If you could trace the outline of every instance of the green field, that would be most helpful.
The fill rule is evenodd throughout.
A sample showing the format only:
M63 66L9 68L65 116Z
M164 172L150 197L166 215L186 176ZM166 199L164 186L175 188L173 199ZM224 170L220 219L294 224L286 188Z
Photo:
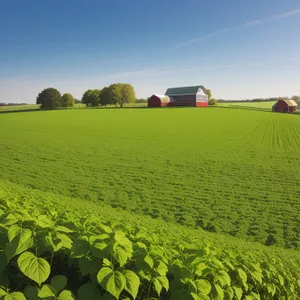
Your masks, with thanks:
M232 107L233 106L242 106L252 108L257 108L268 109L272 110L272 107L275 102L276 101L268 101L266 102L241 102L233 103L235 102L225 103L218 103L218 106Z
M0 149L1 153L0 176L0 197L5 203L0 208L3 212L2 222L8 230L12 224L24 224L24 215L37 225L27 227L37 236L45 234L42 228L53 228L53 236L58 235L56 225L75 228L73 233L64 231L68 238L57 237L75 260L83 258L75 241L88 239L92 252L84 258L92 262L94 255L94 242L108 230L114 233L121 229L133 244L133 250L127 245L125 256L115 249L101 254L101 258L114 257L121 271L126 266L137 274L148 293L141 288L138 299L156 299L162 288L161 299L177 299L175 293L186 293L180 299L297 299L300 294L300 281L299 253L285 248L300 249L300 137L300 116L266 112L219 108L196 109L192 108L130 109L89 109L0 114ZM141 256L141 243L147 245L143 263L133 268L131 259L139 260ZM157 254L167 267L169 274L152 264ZM205 274L192 268L204 263L211 270ZM97 280L104 290L114 294L102 279ZM35 239L36 254L40 251L39 241ZM50 219L41 223L40 213ZM87 282L82 279L73 279L80 285ZM109 237L120 243L119 236ZM198 257L202 257L194 266L192 262ZM70 288L73 292L80 294L76 287ZM93 272L89 271L93 285ZM41 256L51 259L41 251ZM78 262L83 275L82 263ZM154 271L145 271L150 266ZM176 276L182 279L176 283ZM172 286L167 286L166 279Z

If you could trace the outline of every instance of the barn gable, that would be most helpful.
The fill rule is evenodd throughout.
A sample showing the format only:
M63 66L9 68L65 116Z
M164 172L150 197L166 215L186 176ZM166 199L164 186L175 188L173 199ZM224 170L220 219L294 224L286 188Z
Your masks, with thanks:
M189 95L195 95L199 93L206 93L206 89L201 85L197 86L182 87L168 88L165 94L165 95L172 96Z

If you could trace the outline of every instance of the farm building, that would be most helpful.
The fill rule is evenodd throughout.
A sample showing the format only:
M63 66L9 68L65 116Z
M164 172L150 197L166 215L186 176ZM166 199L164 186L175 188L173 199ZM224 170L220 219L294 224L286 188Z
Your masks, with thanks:
M168 88L164 96L152 95L148 100L148 107L171 106L208 106L208 97L206 94L206 90L203 86L199 85L200 86L178 87L172 88Z
M153 94L148 100L148 107L158 107L167 106L170 102L170 98L168 96L164 95L157 95Z
M289 113L296 112L297 108L297 103L293 100L280 100L274 104L272 108L273 113L274 112Z

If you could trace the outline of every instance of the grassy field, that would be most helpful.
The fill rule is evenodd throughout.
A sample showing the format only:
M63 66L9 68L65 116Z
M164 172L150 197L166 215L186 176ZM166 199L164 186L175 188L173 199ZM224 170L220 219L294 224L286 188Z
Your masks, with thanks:
M255 108L269 109L272 110L272 107L275 102L276 101L272 101L268 102L241 102L233 103L235 102L227 103L218 103L218 106L228 107L233 106L241 106Z
M144 109L74 110L49 112L4 114L0 116L1 161L0 178L37 189L107 204L129 211L193 227L200 227L208 231L228 234L267 244L278 244L282 246L298 248L300 237L300 204L298 200L300 196L299 182L300 178L300 139L297 133L300 129L300 117L262 112L212 108L206 109L180 108L182 109Z
M4 114L0 114L0 149L1 153L0 176L0 299L112 300L117 299L160 300L283 299L300 299L300 216L299 189L300 171L300 116L226 108L112 109L82 109Z

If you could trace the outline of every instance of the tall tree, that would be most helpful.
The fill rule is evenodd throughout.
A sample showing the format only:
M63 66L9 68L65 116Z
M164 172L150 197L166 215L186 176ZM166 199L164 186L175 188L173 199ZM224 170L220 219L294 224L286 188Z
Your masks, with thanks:
M88 89L83 95L82 99L82 103L86 104L86 106L95 106L99 105L101 96L101 90L96 89L94 90Z
M109 104L112 104L112 97L111 88L109 87L104 87L101 91L100 101L100 105L105 106Z
M66 108L69 107L73 107L75 102L74 98L73 97L70 93L65 93L62 97L62 106Z
M119 104L121 108L122 106L123 108L126 103L134 103L136 98L135 96L135 92L133 86L129 84L119 83L115 84L113 84L108 88L110 88L112 105L113 104Z
M207 94L209 101L212 97L212 94L210 89L206 89L206 96Z
M62 107L62 100L60 92L57 89L53 88L46 88L48 89L44 89L42 92L41 91L37 97L36 102L37 104L41 104L41 108L44 109L51 109L49 110L60 108L58 107Z

